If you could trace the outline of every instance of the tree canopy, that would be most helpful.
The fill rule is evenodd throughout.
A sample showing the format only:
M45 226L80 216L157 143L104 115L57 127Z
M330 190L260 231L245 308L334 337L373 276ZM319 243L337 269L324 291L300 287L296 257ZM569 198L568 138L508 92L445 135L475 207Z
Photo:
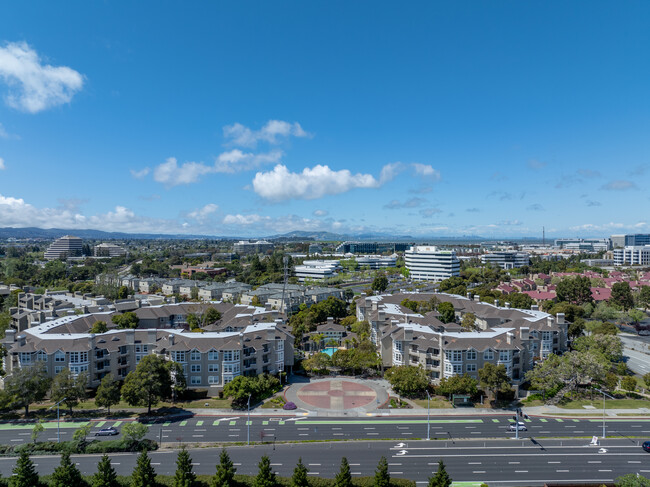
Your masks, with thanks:
M410 397L422 396L429 384L429 379L425 370L421 366L416 367L408 365L392 367L385 372L385 379L389 381L394 391L403 396Z

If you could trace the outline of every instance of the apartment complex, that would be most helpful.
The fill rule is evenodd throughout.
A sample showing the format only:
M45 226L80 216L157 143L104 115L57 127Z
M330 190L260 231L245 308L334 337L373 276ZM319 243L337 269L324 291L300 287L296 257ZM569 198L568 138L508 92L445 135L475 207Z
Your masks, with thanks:
M238 375L275 374L293 366L293 337L281 323L272 319L273 315L259 308L231 305L228 310L215 303L226 318L225 322L213 326L214 330L196 334L185 329L188 312L197 312L190 303L143 308L136 311L140 319L138 329L113 329L101 334L90 334L89 330L96 321L103 321L110 324L113 311L63 317L22 331L8 330L2 342L8 351L3 365L8 374L19 368L43 364L51 378L67 367L75 374L88 373L88 387L97 387L104 376L110 374L117 380L123 380L130 371L134 370L141 358L149 354L156 354L168 360L173 360L183 365L188 388L207 388L212 395Z
M434 246L414 246L405 252L405 264L410 273L410 277L415 280L426 280L441 281L450 277L460 275L460 262L453 250L440 250Z
M45 260L51 260L64 259L70 257L82 256L82 238L67 235L56 240L49 246L44 255Z
M481 263L495 265L500 267L503 269L507 269L518 268L524 266L529 265L530 261L530 254L526 252L508 251L497 251L481 255Z
M431 294L405 294L364 297L357 300L357 319L369 321L371 328L371 338L378 345L383 367L406 365L422 366L436 384L441 378L466 374L478 379L478 371L487 363L504 366L515 387L523 381L525 373L532 369L535 361L545 359L552 353L561 353L567 350L567 323L561 313L554 317L538 310L525 310L511 309L508 304L504 307L481 303L470 298L439 293ZM458 323L467 312L476 316L476 331L464 331L457 322L445 324L438 320L438 312L432 312L422 315L400 305L404 298L419 301L429 301L432 297L441 302L450 302L454 307Z

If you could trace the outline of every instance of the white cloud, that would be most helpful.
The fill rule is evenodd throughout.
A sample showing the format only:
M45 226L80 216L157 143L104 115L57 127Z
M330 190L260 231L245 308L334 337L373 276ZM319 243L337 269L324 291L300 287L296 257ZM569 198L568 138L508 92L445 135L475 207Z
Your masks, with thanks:
M628 180L615 180L608 183L601 187L601 189L612 191L621 191L634 190L638 189L637 185L633 182Z
M348 170L333 171L326 165L317 165L312 168L304 168L301 173L294 173L289 171L286 166L279 164L270 172L258 172L253 179L253 189L259 196L272 201L282 201L290 199L316 199L328 195L340 194L356 188L378 188L391 179L396 173L395 163L383 166L379 180L370 174L353 174Z
M6 168L4 161L4 159L0 157L0 170L5 170Z
M240 225L247 226L270 220L270 217L264 217L256 214L244 215L239 214L233 215L229 214L224 217L222 223L226 225Z
M170 157L166 161L155 168L153 173L154 181L172 186L197 182L201 176L209 173L214 172L214 168L203 163L191 162L184 163L179 167L176 158Z
M313 215L319 217L327 216L329 213L328 211L319 209L313 212Z
M238 149L234 149L223 153L215 158L214 172L223 173L232 173L249 170L256 169L265 164L271 164L276 163L281 159L283 152L279 150L271 151L267 153L256 154L250 153L245 153Z
M442 211L442 210L438 208L427 208L419 210L419 214L424 218L431 218L435 215L443 212Z
M416 174L420 176L430 178L438 181L441 177L440 172L435 169L430 165L427 165L419 163L414 163L410 165L412 166Z
M260 130L255 131L239 123L223 127L223 133L225 138L230 139L229 142L235 145L246 147L255 147L259 141L263 141L273 144L278 144L280 140L291 136L298 137L307 137L311 135L303 130L299 123L293 123L277 120L270 120Z
M189 213L188 212L188 217L201 222L205 221L209 216L217 211L219 207L215 204L211 203Z
M145 168L139 171L138 171L131 169L130 172L132 176L136 179L142 179L147 176L150 172L150 168L149 167L145 167Z
M83 88L83 76L75 70L65 66L54 66L43 64L37 52L24 42L6 43L4 47L0 47L0 76L9 88L5 101L11 107L31 113L36 113L43 110L70 102L75 93Z

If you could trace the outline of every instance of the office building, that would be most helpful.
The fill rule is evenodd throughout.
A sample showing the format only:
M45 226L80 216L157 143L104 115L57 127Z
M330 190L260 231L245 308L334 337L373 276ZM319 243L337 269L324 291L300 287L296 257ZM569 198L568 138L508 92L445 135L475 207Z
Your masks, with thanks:
M123 256L126 254L126 250L118 245L107 243L101 243L101 244L94 246L94 255L97 257L112 257Z
M298 265L294 267L294 274L300 282L304 282L306 279L319 280L335 277L341 268L339 260L305 260L302 265Z
M610 242L608 238L602 239L597 239L570 238L566 239L555 239L555 247L568 250L591 252L605 251L609 250Z
M393 253L407 250L413 244L401 242L357 242L347 241L340 244L336 249L336 253L342 253L344 254L349 253L356 254L354 253L372 254Z
M414 246L405 252L405 264L410 273L410 277L415 280L426 280L441 281L450 277L460 275L460 262L453 250L440 250L434 246Z
M504 269L508 269L517 268L528 265L530 262L530 256L527 252L505 251L496 251L481 256L481 261L483 265L488 264L498 266Z
M650 265L650 245L645 245L643 246L627 246L622 249L620 248L613 249L614 265Z
M77 257L82 255L82 238L67 235L69 236L64 236L56 240L49 246L44 255L45 260L65 259L69 257Z
M641 246L650 245L650 234L634 234L630 235L613 235L610 237L612 244L612 248L621 248L629 246Z
M397 256L395 255L390 256L386 257L382 256L377 256L368 255L364 256L360 256L356 258L356 262L360 268L367 267L371 269L378 269L392 267L396 267Z
M260 240L254 242L246 241L242 240L234 244L233 252L237 254L244 255L259 253L265 253L270 250L274 250L274 244L268 241Z

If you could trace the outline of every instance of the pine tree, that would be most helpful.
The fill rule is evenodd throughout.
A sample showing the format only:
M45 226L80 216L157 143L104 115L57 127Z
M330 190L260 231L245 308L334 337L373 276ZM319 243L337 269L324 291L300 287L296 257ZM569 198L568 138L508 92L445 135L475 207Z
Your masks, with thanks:
M174 478L173 487L194 487L196 479L196 475L193 473L192 466L192 460L189 454L183 447L178 453L177 460L177 467Z
M155 479L156 475L155 471L151 464L151 460L146 451L144 449L138 457L136 466L131 477L131 487L155 487L156 483Z
M220 456L220 463L217 465L216 474L211 480L210 487L232 487L235 485L234 478L236 471L234 465L225 449L222 449Z
M71 462L69 452L62 452L60 464L54 471L51 479L49 483L50 487L56 487L85 486L86 484L82 478L81 474L76 465Z
M111 464L110 458L106 455L104 455L98 464L98 470L92 478L91 483L91 487L119 487L119 484L117 480L117 475Z
M349 463L346 457L343 457L341 461L340 471L336 474L334 482L334 487L352 487L352 481Z
M431 477L429 479L428 487L450 487L452 483L452 479L451 479L446 471L445 466L441 458L438 463L438 469L436 473Z
M291 479L291 487L308 487L309 484L307 474L308 470L302 462L302 458L299 458L298 462L294 470L293 475Z
M382 456L378 464L374 479L374 487L389 487L390 483L390 476L388 470L388 464L386 458Z
M34 487L40 485L39 477L35 470L34 465L25 449L21 451L15 467L12 471L14 475L9 479L9 487Z
M261 459L258 465L258 473L253 482L253 487L277 487L277 482L275 473L272 470L269 457L265 454Z

